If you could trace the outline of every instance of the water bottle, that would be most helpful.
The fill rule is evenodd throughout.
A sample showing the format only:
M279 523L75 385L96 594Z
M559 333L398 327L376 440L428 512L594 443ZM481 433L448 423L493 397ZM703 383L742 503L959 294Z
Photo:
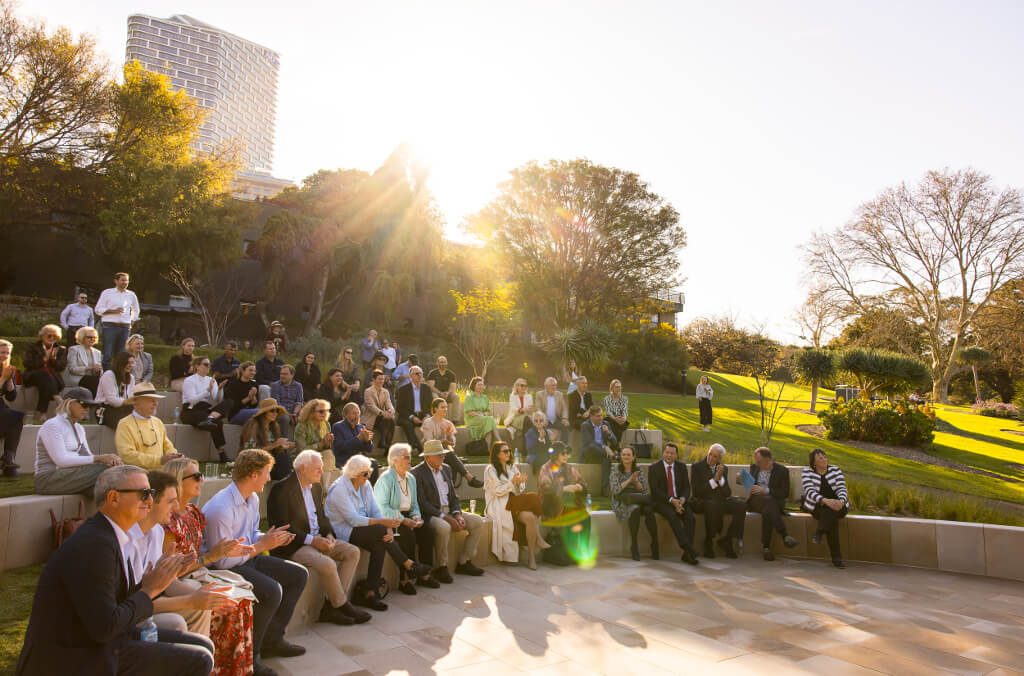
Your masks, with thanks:
M177 424L179 423L180 415L181 410L179 405L179 407L175 407L174 412L174 423Z
M520 456L519 451L517 448L514 453L514 465L516 469L517 470L518 470L518 466L520 462Z
M158 632L157 627L151 616L137 625L140 631L140 637L143 642L158 642Z
M592 511L592 498L590 494L588 493L586 497L586 509L588 513Z

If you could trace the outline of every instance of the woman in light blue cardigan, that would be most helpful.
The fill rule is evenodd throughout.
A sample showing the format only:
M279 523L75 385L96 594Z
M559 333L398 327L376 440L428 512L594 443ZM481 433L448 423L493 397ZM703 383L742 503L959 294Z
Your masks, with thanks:
M380 476L374 488L375 497L382 513L387 518L401 519L397 534L399 545L407 557L430 567L433 561L434 540L432 531L425 527L418 505L416 479L411 473L411 445L398 442L390 447L388 457L389 470ZM399 590L408 595L416 595L416 589L406 571L402 569ZM416 583L429 588L440 588L439 582L428 575L419 578ZM415 556L418 548L420 557Z
M386 610L388 606L380 600L381 574L386 553L401 569L418 578L429 574L430 567L415 562L406 556L394 539L393 529L399 527L401 521L396 518L385 518L375 499L374 493L368 481L371 473L370 459L362 455L355 455L346 462L341 475L330 487L325 504L325 513L337 537L366 550L371 554L366 578L359 586L352 600L354 604L380 611Z

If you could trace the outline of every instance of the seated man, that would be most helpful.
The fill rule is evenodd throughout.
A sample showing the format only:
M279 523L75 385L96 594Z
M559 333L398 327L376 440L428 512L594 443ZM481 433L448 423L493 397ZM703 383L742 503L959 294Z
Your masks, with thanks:
M691 505L694 511L705 515L705 530L704 553L705 558L715 558L714 541L723 528L725 514L731 517L728 533L717 540L718 545L725 553L728 558L738 558L731 541L743 539L746 508L745 500L731 497L731 489L727 480L728 469L723 462L726 449L720 444L716 443L711 445L705 458L693 464L691 469L693 494Z
M564 442L568 441L569 422L566 401L564 396L557 388L557 380L552 377L547 377L544 383L544 390L537 392L534 396L535 410L544 413L547 420L547 426L558 433L558 439Z
M532 415L532 425L525 434L527 461L532 467L534 474L539 473L541 467L550 459L549 452L554 442L558 440L558 434L556 430L547 427L548 421L544 412L536 409Z
M619 450L619 443L609 427L604 421L601 407L593 404L588 410L588 418L582 422L580 429L581 433L581 452L580 459L582 463L592 464L601 463L601 487L600 492L602 496L607 496L609 488L611 464Z
M251 582L258 601L253 607L253 654L255 674L269 673L259 658L298 656L306 652L302 646L291 643L285 639L285 630L308 579L308 573L304 566L276 557L259 554L290 543L295 536L284 528L272 527L265 534L259 531L259 495L269 480L274 461L271 454L261 449L248 449L239 452L232 470L232 483L213 496L202 508L206 521L203 537L203 554L226 538L241 539L242 543L253 547L252 553L234 557L230 556L207 563L208 567L232 570Z
M238 343L232 340L225 343L223 355L213 360L211 367L211 374L218 383L223 383L233 378L238 377L239 373L240 362L236 357L238 349Z
M83 387L73 387L68 390L56 409L56 416L43 424L37 433L34 485L36 493L46 495L81 494L92 495L97 478L109 467L123 464L121 458L115 454L93 455L89 448L85 430L79 421L85 418L87 411L85 404L91 403L91 393Z
M405 434L406 441L413 448L414 454L418 454L423 448L417 430L431 414L430 407L432 400L431 389L423 380L422 369L418 366L413 366L409 373L409 382L398 389L396 398L397 402L396 422Z
M485 519L474 513L463 513L455 489L450 468L444 464L445 449L440 441L433 440L426 443L422 452L424 461L412 470L415 477L418 503L423 519L434 534L436 567L432 573L433 578L444 583L452 583L453 579L448 569L449 543L452 531L468 530L461 553L457 557L456 573L477 576L482 575L484 571L472 563L472 559L476 554Z
M277 356L277 349L276 344L272 341L266 341L264 347L264 356L255 363L256 367L256 374L255 379L256 383L259 388L259 399L262 400L270 397L270 386L280 379L280 370L284 366L284 362Z
M207 638L192 634L159 630L158 642L142 641L136 626L154 614L154 600L181 574L194 565L195 555L167 555L138 579L128 562L131 551L129 531L152 507L152 493L145 470L131 465L110 468L98 477L94 494L98 512L84 522L47 561L37 584L31 614L16 672L25 676L84 673L209 676L213 667L213 646Z
M664 445L661 460L648 466L648 481L651 493L651 506L655 513L664 517L672 530L678 544L683 551L682 560L691 565L698 565L697 553L692 544L695 522L691 507L688 503L690 495L690 485L686 465L677 460L678 448L675 443L669 442Z
M332 445L336 466L341 467L353 456L359 454L370 457L373 451L373 442L374 432L360 422L361 411L359 405L349 401L343 408L343 419L334 424L330 430L334 437ZM370 479L371 485L375 484L380 470L380 464L371 458L372 473Z
M267 508L267 519L272 526L288 527L295 537L292 541L271 550L271 555L294 561L317 571L327 596L319 615L319 622L330 622L340 625L368 622L372 617L367 613L354 607L348 600L346 592L350 586L359 564L360 552L358 547L348 542L336 539L330 523L323 511L324 492L320 482L324 471L323 460L316 450L303 450L294 460L292 474L271 488Z
M158 395L152 383L136 383L133 395L133 412L120 420L115 433L115 448L123 463L149 469L158 469L171 460L182 457L167 437L165 425L155 414L162 395Z
M280 367L278 380L271 384L270 395L281 406L287 411L287 415L279 416L277 420L282 436L291 438L294 427L297 422L299 412L304 404L304 393L302 385L294 379L295 373L294 367L286 364Z
M399 364L392 373L392 379L395 384L396 392L410 381L410 377L411 369L418 366L418 355L414 354L410 354L407 360ZM422 370L421 372L421 380L422 378Z
M436 368L431 370L426 377L426 382L430 387L434 397L439 397L445 399L447 403L452 404L458 402L458 395L456 391L456 374L452 371L448 370L448 361L446 357L442 355L437 358L436 363Z
M588 379L584 376L579 376L577 380L577 389L569 394L567 398L568 416L570 429L576 430L580 430L583 421L589 414L590 408L594 405L592 395L588 390Z
M770 548L773 530L779 532L787 548L794 548L799 542L789 535L783 517L785 513L785 502L789 495L790 490L789 473L786 467L774 462L770 450L766 447L761 447L754 452L754 462L750 465L749 472L756 482L750 489L750 495L747 502L748 510L762 514L762 535L763 557L765 561L773 561L775 557ZM737 476L736 483L741 483L741 477Z

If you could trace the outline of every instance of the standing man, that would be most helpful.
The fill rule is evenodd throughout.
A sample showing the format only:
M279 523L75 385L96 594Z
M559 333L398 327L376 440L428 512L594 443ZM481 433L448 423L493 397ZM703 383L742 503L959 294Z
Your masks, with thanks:
M692 507L695 512L705 514L705 530L704 553L705 558L715 558L714 541L723 528L726 514L731 517L728 533L716 540L728 558L738 558L733 546L733 539L742 540L743 536L746 510L745 500L732 497L727 475L728 469L722 461L727 450L720 443L711 444L706 458L694 463L691 469L693 494Z
M364 370L369 369L370 365L373 360L375 354L381 350L381 345L378 339L378 335L376 331L372 329L368 333L367 337L361 341L361 351L362 363Z
M123 350L131 333L132 324L140 318L140 305L134 292L128 290L129 276L126 272L117 272L114 277L115 287L103 290L95 307L95 315L99 316L101 321L102 359L104 372L110 368L110 362L114 355Z
M399 363L392 374L392 378L395 384L396 391L409 382L410 378L410 372L413 366L418 366L418 355L411 353L406 361Z
M63 329L66 343L68 347L75 345L75 335L78 329L84 326L95 327L95 319L93 310L88 304L88 294L82 290L78 294L76 303L68 304L60 314L60 324Z
M418 366L412 366L409 372L410 379L408 384L399 388L397 392L397 423L404 433L407 441L418 454L422 449L422 444L417 431L425 420L430 416L430 406L433 399L430 387L423 380L422 369Z
M285 365L283 361L277 357L277 349L276 344L272 341L265 341L264 356L255 363L256 367L256 372L255 381L259 389L258 394L260 400L272 397L271 396L270 386L280 379L280 374L281 368Z
M279 416L278 421L282 436L291 438L294 427L297 422L299 413L304 403L304 392L301 383L294 380L295 372L294 367L286 364L280 367L278 380L270 386L270 396L288 412L287 416Z
M32 610L16 672L20 676L50 676L56 674L148 674L172 676L209 676L213 667L213 645L204 637L160 630L157 642L141 641L136 626L154 613L154 601L176 578L194 565L195 555L166 555L137 580L129 561L133 548L128 533L152 508L153 496L145 470L125 464L107 470L98 479L94 493L98 512L83 523L48 560L37 584Z
M360 558L360 549L346 541L336 539L332 527L323 510L324 495L321 480L323 473L323 460L316 450L304 450L295 458L292 474L272 487L269 496L267 509L269 523L273 526L288 527L295 537L292 541L271 550L271 555L284 559L289 559L317 571L327 596L319 615L319 622L329 622L340 625L368 622L372 617L367 613L354 607L348 600L346 591L350 586L357 569Z
M763 557L765 561L773 561L775 557L771 550L771 541L774 529L783 537L786 548L794 548L799 542L788 534L784 519L785 511L785 503L790 491L789 472L786 467L774 462L770 450L766 447L760 447L754 453L754 462L750 465L749 472L756 482L750 489L750 495L747 502L748 509L762 514L762 535ZM737 476L736 482L741 483L741 477Z
M204 554L209 551L210 545L231 538L253 547L252 553L239 556L228 556L208 563L208 567L231 570L249 581L258 600L253 609L254 675L260 676L274 672L260 662L261 658L298 656L306 652L305 648L285 640L285 630L308 579L308 572L303 566L277 557L259 555L265 552L291 543L295 536L283 527L272 527L265 534L259 531L259 495L269 480L274 461L272 454L260 449L250 449L239 452L232 470L232 483L212 497L202 509L206 519L203 541Z
M648 468L648 480L651 492L651 501L653 510L667 521L680 547L683 551L682 560L691 565L698 565L697 555L692 543L695 524L695 520L691 507L688 503L690 495L690 485L686 465L677 461L678 448L675 443L669 442L664 445L660 462L652 463Z

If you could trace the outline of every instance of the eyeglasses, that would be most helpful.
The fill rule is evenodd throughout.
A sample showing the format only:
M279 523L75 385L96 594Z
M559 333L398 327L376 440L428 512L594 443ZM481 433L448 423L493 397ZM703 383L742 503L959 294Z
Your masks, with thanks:
M327 414L329 410L325 409L317 409L316 408L315 413L320 414Z
M370 471L366 471L360 474L360 476L363 478L369 478L371 473Z
M154 499L157 492L157 490L152 488L143 488L139 489L113 489L120 493L136 493L141 500Z
M200 472L195 472L195 473L184 476L182 480L191 479L201 483L204 479L204 475Z

